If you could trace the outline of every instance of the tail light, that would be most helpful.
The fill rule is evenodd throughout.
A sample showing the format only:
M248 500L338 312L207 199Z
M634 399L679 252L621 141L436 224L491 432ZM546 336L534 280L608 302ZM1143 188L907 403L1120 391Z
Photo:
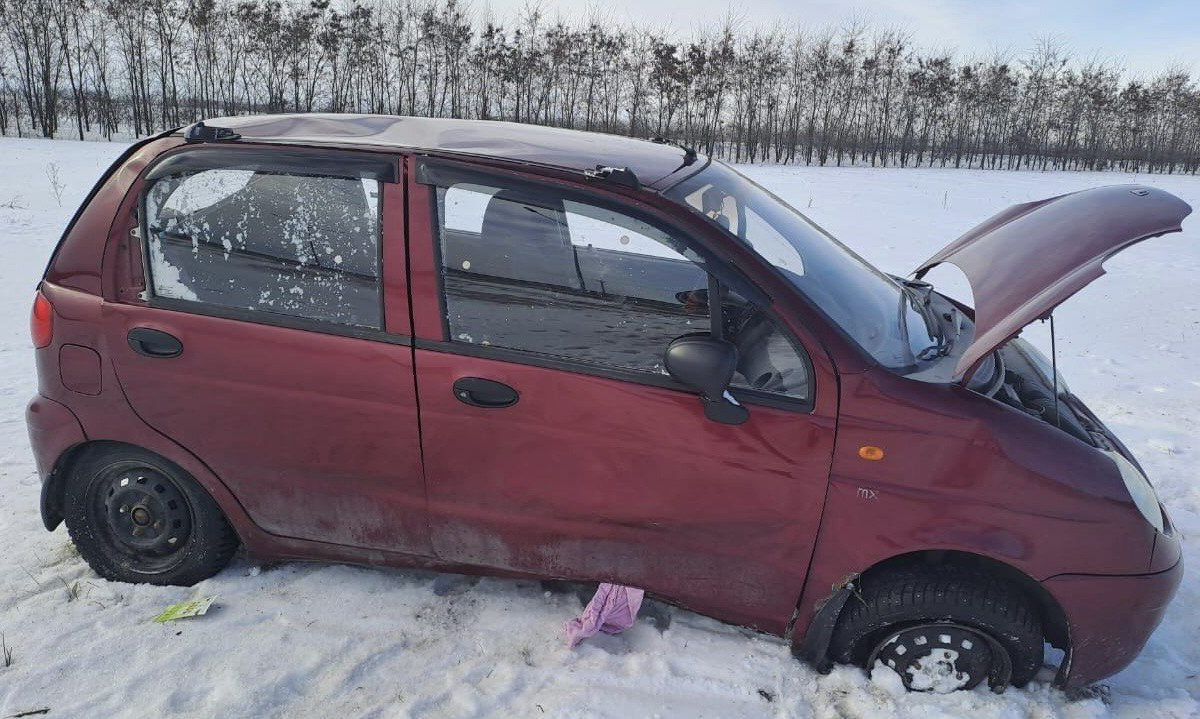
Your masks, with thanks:
M39 291L36 295L32 310L31 321L31 334L33 342L35 348L42 348L50 345L53 335L53 309L49 300Z

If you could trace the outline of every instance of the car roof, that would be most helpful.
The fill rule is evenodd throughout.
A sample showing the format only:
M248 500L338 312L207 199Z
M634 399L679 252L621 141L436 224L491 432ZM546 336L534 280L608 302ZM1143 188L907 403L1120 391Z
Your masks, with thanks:
M644 186L661 190L704 166L706 160L677 145L606 134L500 121L408 117L387 115L314 113L309 114L255 115L214 118L203 121L207 127L226 128L251 141L410 149L488 158L582 172L599 166L625 168L633 172Z

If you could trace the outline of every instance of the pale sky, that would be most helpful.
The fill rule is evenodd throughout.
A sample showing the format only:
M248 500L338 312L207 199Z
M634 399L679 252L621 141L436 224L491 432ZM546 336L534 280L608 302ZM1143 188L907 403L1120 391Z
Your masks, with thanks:
M972 0L737 0L604 0L540 0L541 7L548 16L581 21L597 10L621 23L644 25L675 32L684 38L700 28L717 28L730 10L748 26L770 27L799 25L808 28L836 27L857 18L869 21L871 26L904 28L922 48L956 50L961 56L988 55L997 50L1019 54L1031 47L1037 37L1052 36L1062 41L1077 59L1099 58L1120 63L1133 74L1150 73L1174 64L1197 73L1200 69L1200 0L1016 0L1008 3ZM488 8L506 24L531 0L474 0L471 4L478 16Z

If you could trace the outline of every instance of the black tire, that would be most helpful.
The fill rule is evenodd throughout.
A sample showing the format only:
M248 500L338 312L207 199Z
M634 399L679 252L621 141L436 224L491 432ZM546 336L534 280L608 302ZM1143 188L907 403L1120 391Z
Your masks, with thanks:
M829 648L829 656L836 661L872 669L867 664L883 643L899 631L913 627L957 625L984 635L1005 651L1011 664L1010 684L1020 687L1029 682L1041 667L1043 659L1043 637L1040 613L1035 603L1011 583L982 569L950 564L946 565L919 565L869 574L860 580L857 596L850 597L837 622Z
M92 569L103 578L122 582L188 586L214 575L228 564L240 541L215 501L190 475L173 463L137 447L113 445L87 451L71 467L65 488L64 517L72 541Z

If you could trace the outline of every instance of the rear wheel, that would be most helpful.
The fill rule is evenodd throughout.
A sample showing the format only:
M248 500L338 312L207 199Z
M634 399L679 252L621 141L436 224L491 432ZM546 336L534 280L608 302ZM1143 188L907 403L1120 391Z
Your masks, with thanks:
M943 692L973 688L985 680L998 692L1010 684L1022 687L1040 668L1043 657L1043 639L1040 615L1035 604L1017 588L983 570L953 565L937 565L888 570L862 578L857 596L850 598L839 618L830 645L830 656L838 662L857 664L871 671L878 666L896 672L908 690Z
M228 563L238 544L238 538L214 500L184 470L152 453L130 447L106 447L88 452L73 465L66 489L65 519L71 537L81 555L98 574L109 580L139 583L189 585L214 575Z

